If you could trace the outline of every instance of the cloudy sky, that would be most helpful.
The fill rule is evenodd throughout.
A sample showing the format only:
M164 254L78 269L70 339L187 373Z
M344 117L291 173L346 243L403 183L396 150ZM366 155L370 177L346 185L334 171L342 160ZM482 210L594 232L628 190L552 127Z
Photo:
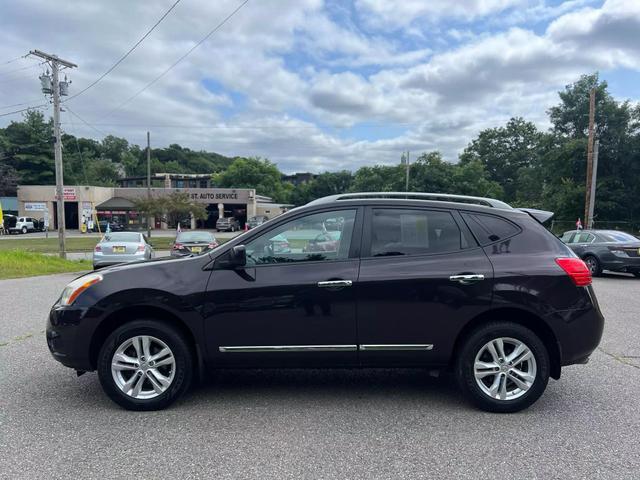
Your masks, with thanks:
M251 0L212 36L155 83L130 101L126 101L165 71L243 2L239 0L181 0L166 18L130 56L98 84L69 102L68 108L92 126L88 126L68 112L61 114L65 132L99 139L105 134L121 135L133 143L144 144L146 129L151 130L154 147L177 143L195 149L206 149L232 156L260 155L276 162L283 171L321 171L398 162L403 149L418 153L438 149L451 161L480 130L504 124L511 116L522 116L547 129L546 109L558 101L556 92L585 73L599 71L615 97L640 100L640 0L352 0ZM42 103L38 77L42 68L35 59L13 60L35 48L67 58L79 66L68 73L74 95L109 69L171 6L176 0L133 1L129 0L0 0L0 114ZM0 116L0 127L21 115Z

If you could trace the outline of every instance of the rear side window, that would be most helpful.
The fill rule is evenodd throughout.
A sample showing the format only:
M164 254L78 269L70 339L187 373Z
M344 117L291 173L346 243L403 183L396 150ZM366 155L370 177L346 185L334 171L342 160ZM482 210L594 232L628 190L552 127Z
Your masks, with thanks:
M482 246L508 238L520 232L519 227L507 220L503 218L491 215L464 213L460 213L478 241Z
M461 232L450 212L404 209L373 209L371 232L371 256L415 255L440 253L457 251L461 249Z
M561 238L562 241L566 243L570 243L571 241L571 240L575 234L575 232L565 232Z

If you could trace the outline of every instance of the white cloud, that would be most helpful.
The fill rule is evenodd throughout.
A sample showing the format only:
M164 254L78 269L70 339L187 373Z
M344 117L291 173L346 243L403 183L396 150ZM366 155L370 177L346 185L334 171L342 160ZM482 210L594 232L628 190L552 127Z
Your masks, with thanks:
M238 5L237 1L206 2L181 2L175 10L128 59L98 85L70 103L71 109L106 133L122 136L135 143L144 143L146 129L151 129L154 146L178 143L194 149L202 148L230 155L258 155L271 158L285 171L351 168L374 163L396 163L402 150L418 152L439 148L450 161L481 129L500 125L518 114L547 128L546 109L558 101L556 92L585 73L622 67L640 71L640 43L635 40L640 29L640 2L609 0L599 8L585 7L591 0L574 0L567 6L551 6L531 0L445 2L356 0L355 8L365 27L361 30L345 16L348 8L329 11L320 0L280 0L275 8L271 2L250 2L232 20L171 72L124 108L105 118L105 114L157 76ZM3 27L0 31L0 63L36 47L75 61L80 67L70 72L73 94L89 84L126 51L172 2L98 2L70 1L55 4L38 0L3 5ZM39 97L38 68L2 75L9 69L31 64L25 60L0 67L0 107ZM99 133L64 113L65 130L99 138ZM427 16L446 41L437 45L417 27ZM546 31L518 24L534 12L546 19ZM475 19L473 30L448 24L446 18ZM514 21L515 6L524 6L526 14ZM519 26L492 32L501 21ZM400 28L399 18L405 18L407 27L391 35L390 30ZM456 48L442 48L451 37L456 40ZM205 87L211 80L217 87L211 91ZM0 125L6 124L12 117L0 117ZM375 24L382 19L387 22L383 29Z
M369 15L369 23L373 25L391 25L396 27L407 26L418 20L423 20L430 23L446 18L463 19L469 21L479 17L484 17L490 14L496 14L513 7L524 4L527 0L392 0L356 0L356 5L365 15Z

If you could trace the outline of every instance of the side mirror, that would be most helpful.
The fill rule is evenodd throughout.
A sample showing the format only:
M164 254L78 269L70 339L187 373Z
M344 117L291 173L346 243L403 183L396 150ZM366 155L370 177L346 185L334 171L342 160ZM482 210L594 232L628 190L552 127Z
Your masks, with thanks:
M246 266L246 247L243 245L238 245L233 247L229 252L230 256L230 266L234 267L239 266Z
M246 264L246 249L244 245L238 245L233 247L224 254L218 257L214 262L213 269L232 269L240 267L244 267Z

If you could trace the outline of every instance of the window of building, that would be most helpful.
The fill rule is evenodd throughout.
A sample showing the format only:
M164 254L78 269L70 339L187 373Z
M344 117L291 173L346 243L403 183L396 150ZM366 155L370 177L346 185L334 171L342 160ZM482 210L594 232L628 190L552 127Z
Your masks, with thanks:
M456 251L461 249L461 232L452 216L449 212L434 211L417 209L373 209L371 232L371 256L414 255L439 253Z

